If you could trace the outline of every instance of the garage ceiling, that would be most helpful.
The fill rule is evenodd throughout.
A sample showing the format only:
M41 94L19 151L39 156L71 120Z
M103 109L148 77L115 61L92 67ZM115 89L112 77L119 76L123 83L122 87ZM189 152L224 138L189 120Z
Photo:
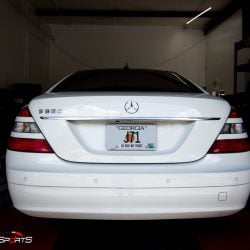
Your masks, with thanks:
M164 25L172 25L185 26L186 21L195 16L202 11L211 6L212 10L206 13L198 19L193 22L187 27L194 28L204 28L206 33L214 26L221 22L238 10L241 6L241 1L237 0L154 0L142 0L138 1L134 0L55 0L29 0L35 8L37 15L46 17L49 23L57 23L70 24L75 23L98 24L127 24Z
M67 9L87 9L91 10L95 9L104 10L139 10L172 11L194 11L201 10L208 7L212 4L214 11L218 11L225 7L230 1L230 0L184 0L142 0L138 1L132 0L79 0L42 0L44 1L36 0L31 1L39 8L47 9L55 7L55 4L58 8Z

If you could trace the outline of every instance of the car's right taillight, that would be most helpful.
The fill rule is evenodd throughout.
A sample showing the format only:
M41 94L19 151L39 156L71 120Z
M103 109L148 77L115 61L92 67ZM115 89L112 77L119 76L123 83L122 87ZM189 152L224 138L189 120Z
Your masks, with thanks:
M29 110L28 106L24 106L19 113L16 118L14 127L11 133L11 135L8 144L8 149L14 151L24 152L41 153L53 153L53 150L47 141L42 134L40 130L32 116Z
M208 152L209 154L220 153L234 153L245 152L250 150L250 145L247 134L244 128L242 119L235 110L231 110L231 111L228 118L221 131L220 134L217 139L211 147Z

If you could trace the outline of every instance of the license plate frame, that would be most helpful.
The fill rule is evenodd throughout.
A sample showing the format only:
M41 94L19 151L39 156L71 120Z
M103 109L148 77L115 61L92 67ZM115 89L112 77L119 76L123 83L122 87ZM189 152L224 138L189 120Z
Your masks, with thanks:
M107 150L112 151L157 151L157 124L133 123L110 123L106 125L106 146Z

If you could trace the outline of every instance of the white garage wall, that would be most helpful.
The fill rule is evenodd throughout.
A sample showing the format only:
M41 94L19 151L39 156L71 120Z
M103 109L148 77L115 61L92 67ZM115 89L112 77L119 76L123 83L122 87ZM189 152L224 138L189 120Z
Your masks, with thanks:
M99 25L63 25L55 24L50 26L56 43L51 42L50 61L50 81L53 83L72 71L89 68L122 68L127 62L131 68L150 68L171 70L176 71L196 82L202 85L205 83L205 42L202 30L188 29L183 29L182 27L160 26L143 26L107 25L103 26Z
M48 37L49 33L48 24L47 26L35 17L32 9L29 3L24 0L2 0L0 3L0 27L1 31L0 42L1 67L0 72L0 87L8 87L15 83L21 83L26 82L39 83L45 85L45 89L47 87L49 71L49 39Z
M240 41L242 38L242 15L241 11L239 11L206 36L206 83L208 90L212 91L213 82L216 81L220 84L221 89L225 90L227 95L233 93L234 65L234 43ZM238 73L238 91L245 91L245 73ZM246 54L242 51L240 51L239 56L240 61L242 64L245 60Z
M50 31L48 26L35 17L29 4L24 0L3 0L0 4L0 26L1 30L0 43L1 60L0 79L0 87L7 87L17 82L26 82L41 83L46 90L50 85L69 73L76 70L90 68L123 67L127 61L130 67L163 69L176 71L196 82L202 86L206 85L211 92L213 80L217 80L227 93L233 93L233 52L234 42L241 40L242 21L241 10L214 30L208 36L204 37L202 30L194 29L185 29L175 26L156 26L110 25L51 25L52 33L55 39L55 43L50 40ZM247 75L239 72L239 91L245 89ZM241 64L249 58L249 51L242 50L239 54Z

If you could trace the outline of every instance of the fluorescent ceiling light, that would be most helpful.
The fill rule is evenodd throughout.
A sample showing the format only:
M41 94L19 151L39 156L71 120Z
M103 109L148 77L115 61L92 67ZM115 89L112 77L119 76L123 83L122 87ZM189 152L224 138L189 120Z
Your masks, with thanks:
M186 22L186 24L189 24L190 23L205 13L212 9L212 7L210 7L208 8L193 18Z

